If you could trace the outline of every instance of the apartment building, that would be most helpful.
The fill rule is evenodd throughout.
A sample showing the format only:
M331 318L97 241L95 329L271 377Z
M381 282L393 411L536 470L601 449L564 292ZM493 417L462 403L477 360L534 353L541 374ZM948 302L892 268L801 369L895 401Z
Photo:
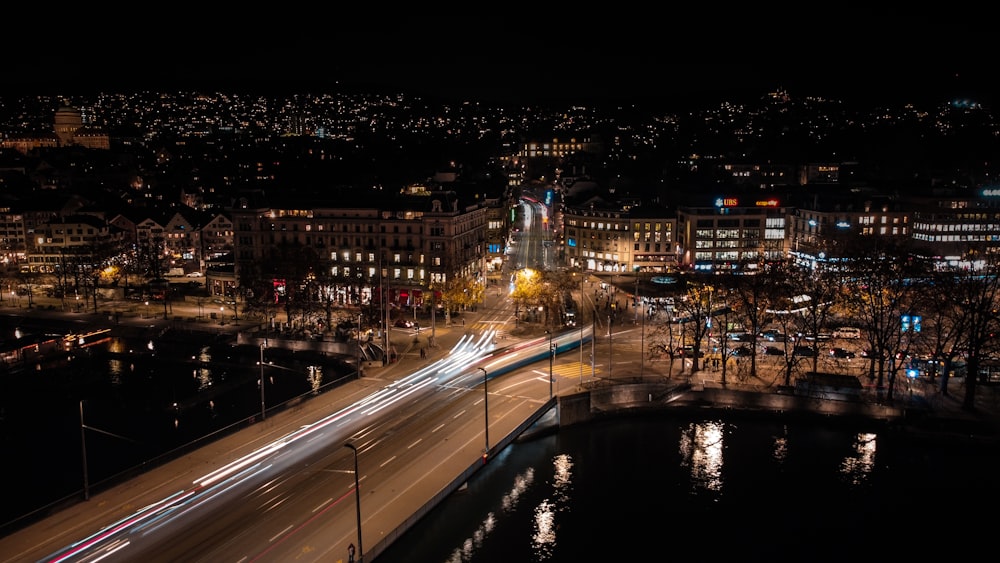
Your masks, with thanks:
M294 290L288 284L297 284L311 277L322 283L335 304L353 305L371 302L380 288L387 292L387 301L397 306L418 306L424 302L424 293L433 286L439 287L455 277L480 279L487 274L487 232L501 229L496 208L483 199L423 186L410 186L398 194L348 190L324 204L293 197L270 202L260 192L242 197L232 211L234 231L235 277L245 286L268 284L278 299Z
M676 269L679 248L676 241L677 223L676 212L657 206L635 206L622 211L594 202L582 207L565 206L561 213L566 266L587 271L616 273L625 272L666 272Z
M119 249L125 237L123 232L102 219L89 215L77 215L52 220L46 224L36 233L34 247L27 255L27 265L22 267L34 272L46 273L73 272L80 273L92 271L95 266L103 263L105 258Z

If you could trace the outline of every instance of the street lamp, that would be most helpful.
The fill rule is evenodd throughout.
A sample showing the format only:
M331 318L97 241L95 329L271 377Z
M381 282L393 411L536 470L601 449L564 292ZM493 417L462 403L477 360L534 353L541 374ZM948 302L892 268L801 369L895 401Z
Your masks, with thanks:
M584 326L582 314L582 306L583 300L582 283L581 286L580 296L581 308L581 315L578 321L580 329L579 345L580 363L579 381L581 388L583 384L584 360L583 350L584 348Z
M149 315L148 310L149 302L147 299L145 302L145 317L147 317L148 319Z
M609 357L608 378L611 379L612 377L612 316L613 315L609 314L608 319L608 335L609 353Z
M357 368L358 378L360 379L362 374L361 369L361 345L362 315L363 314L359 313L358 318L358 326L357 349Z
M79 405L80 427L82 452L83 486L84 500L89 500L89 492L88 467L86 449L85 433L86 427L84 423L83 400L80 400Z
M89 500L89 480L87 456L86 449L85 430L94 430L105 435L135 443L135 440L104 430L87 426L84 421L83 400L79 400L79 407L80 426L81 442L82 461L83 477L83 486L84 500Z
M357 448L353 443L349 442L343 446L352 450L354 455L354 468L355 488L356 506L357 528L357 539L358 543L357 550L357 561L360 563L363 559L362 535L361 524L360 495L358 465L358 453Z
M639 293L639 266L635 266L634 269L636 278L635 311L636 318L638 321L640 313L643 313L641 318L640 335L640 379L642 379L644 370L644 356L645 352L644 343L644 326L645 316L644 311L639 311L642 307L642 302Z
M638 324L639 306L641 302L639 295L639 276L638 267L636 267L635 272L635 283L636 287L635 294L635 311L634 324Z
M485 429L485 449L483 457L484 462L487 458L489 453L489 438L488 431L489 427L488 418L488 374L486 368L479 367L478 369L482 371L484 375L484 407Z
M548 336L549 342L549 396L551 400L553 393L553 361L555 353L555 349L553 345L552 337L553 337L552 333L548 330L545 331Z
M260 360L259 364L260 378L260 389L261 411L261 416L262 422L265 418L266 408L265 409L264 370L264 350L267 344L266 340L260 344Z

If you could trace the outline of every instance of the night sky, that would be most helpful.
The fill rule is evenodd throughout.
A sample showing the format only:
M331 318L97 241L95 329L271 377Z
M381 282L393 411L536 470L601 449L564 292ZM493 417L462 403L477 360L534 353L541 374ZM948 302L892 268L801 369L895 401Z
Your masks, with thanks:
M347 89L406 92L451 100L510 103L681 100L746 94L754 97L783 87L795 95L923 101L945 97L971 97L988 104L996 94L994 33L978 33L968 22L942 23L938 17L838 13L779 20L736 16L721 19L710 11L662 15L658 13L562 18L503 15L394 17L388 21L346 13L284 10L206 16L170 5L167 11L100 23L84 8L63 8L56 14L25 14L7 21L15 31L30 22L39 26L31 32L52 41L27 42L5 51L0 76L0 92L161 89L240 90L281 93Z

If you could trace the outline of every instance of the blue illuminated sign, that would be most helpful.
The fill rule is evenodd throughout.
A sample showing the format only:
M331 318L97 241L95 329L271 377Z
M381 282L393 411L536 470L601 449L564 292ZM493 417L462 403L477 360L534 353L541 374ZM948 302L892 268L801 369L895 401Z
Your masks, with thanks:
M902 332L921 332L921 316L909 315L901 315L901 328Z

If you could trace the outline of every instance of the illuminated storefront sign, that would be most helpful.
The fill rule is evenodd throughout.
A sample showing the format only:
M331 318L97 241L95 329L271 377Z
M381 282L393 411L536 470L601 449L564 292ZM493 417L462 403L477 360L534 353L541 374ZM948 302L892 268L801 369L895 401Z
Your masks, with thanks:
M715 204L716 207L733 207L738 206L738 199L729 197L721 197L716 199Z

